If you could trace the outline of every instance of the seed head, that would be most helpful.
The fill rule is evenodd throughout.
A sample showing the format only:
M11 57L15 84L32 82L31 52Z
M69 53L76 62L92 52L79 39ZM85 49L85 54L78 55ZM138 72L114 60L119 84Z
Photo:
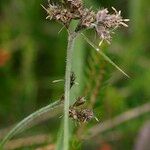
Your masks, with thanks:
M79 122L85 122L83 123L88 122L95 117L94 116L94 115L92 110L88 109L79 109L74 107L70 107L69 112L69 117L73 119L74 120L75 120Z
M98 34L102 40L106 40L109 44L111 40L111 34L113 33L112 31L122 25L123 26L128 27L128 25L124 22L130 21L127 19L122 19L121 12L121 11L116 12L118 11L116 9L112 7L112 8L114 11L113 15L112 13L111 15L107 9L105 9L99 10L96 15L96 30Z
M123 19L121 15L121 11L117 11L114 7L112 7L113 13L109 13L108 9L107 8L99 10L96 14L93 10L92 10L85 7L83 4L82 0L63 0L63 3L56 4L52 4L49 2L48 8L43 7L47 12L48 14L47 19L53 19L62 23L63 24L68 28L70 24L71 20L79 20L79 24L77 26L75 30L76 32L80 31L84 29L93 28L97 31L98 34L101 39L101 44L103 40L104 40L108 42L110 44L112 37L113 36L111 36L114 30L121 26L127 27L128 25L125 23L130 20L128 19Z
M67 26L67 24L68 26L72 18L72 14L69 12L68 11L65 7L64 9L63 6L57 5L55 5L49 4L47 9L45 8L43 8L47 11L48 15L46 18L47 19L51 19L49 20L53 19L62 23Z
M73 103L73 107L77 107L83 105L86 101L84 97L78 97L74 104Z
M96 20L96 16L95 12L87 8L83 8L85 9L81 9L80 12L80 21L76 30L77 31L84 29L93 28L93 24L94 24Z
M71 9L78 9L82 7L83 7L83 5L82 0L68 0L68 3Z
M73 119L74 120L78 120L78 112L75 108L71 107L70 106L69 113L69 117Z
M109 14L109 11L107 9L103 9L97 12L96 17L97 24L102 25L108 28L117 28L121 25L125 26L126 28L127 26L127 24L125 24L125 22L130 20L126 19L122 19L121 12L122 11L118 11L118 13L115 8L112 7L112 8L114 11L114 13L113 14Z
M70 105L69 112L69 117L76 121L80 123L81 122L87 122L91 120L93 117L94 119L94 115L92 110L90 109L84 108L79 106L83 106L81 105L85 104L86 101L84 97L78 97L74 104L71 106Z
M96 30L99 36L102 40L102 41L104 40L108 41L106 42L110 44L111 39L112 39L110 30L109 30L105 27L101 25L102 26L98 26L97 25Z
M88 109L84 109L78 112L78 120L81 122L87 122L94 118L94 115L92 110Z
M83 26L87 28L90 28L95 21L95 12L88 9L84 9L83 13L82 14L81 22L81 26Z

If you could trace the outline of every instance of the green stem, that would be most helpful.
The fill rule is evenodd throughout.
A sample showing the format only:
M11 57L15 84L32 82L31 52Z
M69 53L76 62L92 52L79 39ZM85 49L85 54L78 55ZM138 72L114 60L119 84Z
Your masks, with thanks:
M64 131L63 140L64 138L63 143L63 150L69 150L69 109L70 103L69 105L70 93L70 81L71 69L71 65L72 55L73 51L74 41L77 35L77 33L73 32L74 33L69 33L68 38L67 54L66 63L65 79L65 93L64 97L65 95L64 108Z

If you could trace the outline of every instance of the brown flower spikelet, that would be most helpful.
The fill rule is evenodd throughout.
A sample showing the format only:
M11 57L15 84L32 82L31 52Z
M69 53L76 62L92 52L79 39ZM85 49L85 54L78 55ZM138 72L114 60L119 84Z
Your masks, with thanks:
M83 7L83 5L82 0L68 0L68 3L71 9L78 9L82 7Z
M49 20L53 19L58 21L64 24L65 25L69 25L70 22L72 18L72 14L66 9L61 6L53 5L49 4L49 7L45 10L47 10L48 15L46 19L51 19Z
M99 10L96 15L96 30L98 34L102 40L106 40L109 44L110 43L112 36L111 38L112 31L122 25L123 26L127 27L127 24L124 23L130 20L126 19L122 19L121 15L121 11L119 11L117 12L115 8L112 7L112 8L114 11L114 13L113 14L109 14L109 11L106 9Z
M110 44L112 38L111 34L112 36L113 31L122 25L123 26L127 27L127 25L125 22L129 21L129 19L123 19L121 15L121 11L117 11L116 9L112 7L114 13L110 14L107 8L99 10L96 14L93 10L84 7L82 0L65 0L63 4L56 5L52 4L49 3L48 7L47 9L43 7L47 12L48 14L47 18L56 20L60 22L66 26L68 28L70 23L72 19L79 20L79 23L75 31L77 32L84 29L92 28L96 27L95 28L98 34L102 41L105 40Z
M72 119L77 121L78 122L85 122L83 123L88 122L95 117L94 116L94 115L92 110L90 109L78 109L74 107L70 107L69 112L69 117L72 118Z

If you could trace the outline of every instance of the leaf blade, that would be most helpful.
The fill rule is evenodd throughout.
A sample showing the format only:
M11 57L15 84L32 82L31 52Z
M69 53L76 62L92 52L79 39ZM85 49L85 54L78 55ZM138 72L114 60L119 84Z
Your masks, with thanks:
M130 78L130 76L126 73L116 64L102 51L101 51L99 47L97 46L92 42L82 33L83 38L87 41L87 43L93 47L101 56L113 66L117 69L123 74L127 77Z

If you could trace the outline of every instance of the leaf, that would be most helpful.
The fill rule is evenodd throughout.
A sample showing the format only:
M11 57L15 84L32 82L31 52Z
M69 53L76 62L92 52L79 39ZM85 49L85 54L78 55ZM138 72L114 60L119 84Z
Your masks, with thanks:
M63 144L63 122L62 120L60 127L59 132L58 130L57 141L56 146L56 150L62 150Z
M22 120L22 121L17 124L16 125L13 129L8 132L8 133L1 142L0 145L0 149L14 136L20 132L26 129L33 120L46 113L50 111L59 106L60 106L61 102L60 100L56 101L55 102L48 105L34 112L27 117Z
M97 46L92 42L82 33L83 38L88 42L86 43L89 43L101 56L112 65L116 68L127 77L130 78L130 76L124 72L121 68L112 61L104 52L100 50L98 46Z

